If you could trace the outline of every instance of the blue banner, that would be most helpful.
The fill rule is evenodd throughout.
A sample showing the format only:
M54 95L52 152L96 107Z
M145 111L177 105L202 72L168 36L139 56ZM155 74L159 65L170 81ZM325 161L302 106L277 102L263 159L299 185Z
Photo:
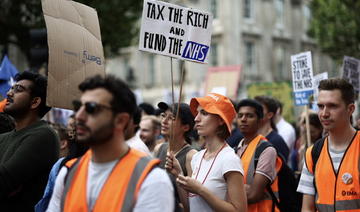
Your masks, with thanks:
M309 100L310 96L313 95L313 90L306 90L308 91L304 91L294 92L294 98L295 104L296 106L300 106L309 104L310 101Z
M10 61L7 56L8 55L5 55L0 66L0 94L4 99L6 96L6 94L12 85L11 84L13 80L13 79L18 72L18 71L15 67Z

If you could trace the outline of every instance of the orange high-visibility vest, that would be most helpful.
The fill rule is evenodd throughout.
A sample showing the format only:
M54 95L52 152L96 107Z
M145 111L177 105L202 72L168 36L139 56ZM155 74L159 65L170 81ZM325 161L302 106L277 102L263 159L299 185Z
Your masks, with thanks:
M0 101L0 112L3 112L7 102L7 99L2 99L4 100Z
M244 180L244 184L252 185L256 169L255 164L255 153L256 149L260 144L262 142L268 142L266 138L261 135L259 135L251 141L242 155L241 158L244 169L244 176L246 176ZM264 191L265 195L264 199L256 203L248 204L248 212L272 212L273 202L271 196L265 189ZM278 198L278 179L277 176L271 186L272 189L276 197ZM281 159L277 156L276 165L277 173L280 169L282 164ZM275 212L279 212L278 208L275 205Z
M123 211L132 211L136 201L141 185L148 174L160 161L146 156L146 154L130 148L130 151L117 163L108 177L101 190L92 211L97 212L101 212L105 211L109 212L116 211L116 212ZM64 192L61 204L62 211L69 212L85 212L89 211L88 207L86 194L87 182L87 177L89 162L91 158L91 152L89 149L82 158L75 162L70 160L66 165L72 167L68 169L68 174L65 180Z
M315 200L316 209L321 212L334 211L341 212L343 211L360 212L360 187L359 183L360 161L360 133L357 132L344 154L338 169L338 173L335 172L328 148L328 138L326 138L315 166L315 173L314 177L316 191ZM312 146L306 150L306 165L310 173L314 174L313 171L313 162L311 154L313 146Z

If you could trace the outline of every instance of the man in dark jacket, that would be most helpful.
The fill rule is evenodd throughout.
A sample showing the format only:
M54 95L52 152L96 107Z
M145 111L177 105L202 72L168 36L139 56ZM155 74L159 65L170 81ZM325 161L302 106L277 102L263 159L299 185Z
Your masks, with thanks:
M47 79L38 73L24 72L15 77L16 82L7 93L7 102L3 111L14 118L16 126L14 130L0 135L0 211L33 211L36 203L41 197L47 181L47 177L54 162L57 160L59 152L59 142L55 131L50 128L46 122L40 119L51 109L46 106L46 93Z

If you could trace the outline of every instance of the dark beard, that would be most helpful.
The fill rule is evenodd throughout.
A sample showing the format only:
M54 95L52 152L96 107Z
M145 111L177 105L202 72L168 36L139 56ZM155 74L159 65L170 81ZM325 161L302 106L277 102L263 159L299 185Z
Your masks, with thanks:
M30 106L30 102L28 105L24 105L20 108L7 108L5 105L4 112L5 113L9 115L16 120L21 120L25 118L28 114L30 110L31 104Z
M76 140L80 143L85 144L89 146L94 146L103 144L110 140L113 136L114 132L113 133L114 127L113 119L110 120L110 121L97 129L91 133L89 137L83 140Z

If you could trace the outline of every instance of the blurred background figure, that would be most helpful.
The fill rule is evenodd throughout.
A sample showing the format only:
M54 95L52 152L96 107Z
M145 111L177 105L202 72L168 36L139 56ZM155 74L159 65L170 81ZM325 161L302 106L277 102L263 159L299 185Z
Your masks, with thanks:
M138 106L140 109L141 110L142 116L147 115L155 115L155 109L151 104L144 102L138 105L140 106Z
M65 127L59 124L51 124L51 125L58 135L60 140L60 150L59 154L60 158L67 156L69 151L69 138L67 130Z
M151 154L148 147L145 144L141 139L140 136L140 130L139 132L140 126L139 126L141 119L142 113L140 107L136 108L132 118L129 122L124 132L124 135L127 145L137 150L145 153L149 155Z
M354 127L358 130L360 130L360 112L356 117L355 122L355 126Z
M160 121L156 116L152 115L146 115L142 117L140 124L140 137L141 139L146 145L149 149L149 150L152 154L154 151L154 149L157 143L156 142L157 139L160 134L160 130L161 126Z
M263 109L263 113L264 115L261 121L261 125L258 133L266 137L267 140L272 143L281 157L282 157L283 161L287 162L289 157L289 149L282 137L278 134L275 122L274 121L274 117L278 109L278 104L274 98L267 96L256 96L254 99L258 101L262 105Z
M237 117L233 120L232 125L232 130L230 135L231 136L227 138L226 141L230 147L235 148L237 147L243 137L244 137L241 133L238 127L237 121ZM236 103L233 101L231 101L234 107L235 109L236 107Z
M296 137L295 128L287 121L286 121L282 115L283 109L283 103L276 99L274 99L277 103L278 104L278 108L276 113L274 117L274 119L276 126L278 134L283 138L288 147L290 151L291 152L294 148Z
M298 124L299 130L299 137L296 142L295 147L291 154L291 168L298 174L300 174L303 166L305 150L307 149L306 138L307 140L306 129L305 112L303 112L300 117ZM315 143L318 140L322 138L324 133L322 125L319 119L318 114L314 111L310 111L309 115L310 141L311 145Z

